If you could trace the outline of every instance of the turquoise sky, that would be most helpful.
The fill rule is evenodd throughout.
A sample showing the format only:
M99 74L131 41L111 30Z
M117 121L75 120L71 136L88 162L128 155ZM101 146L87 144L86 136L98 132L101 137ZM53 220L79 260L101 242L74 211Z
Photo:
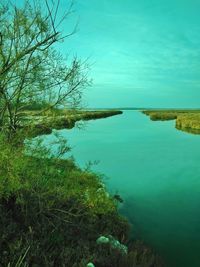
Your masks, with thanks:
M63 45L62 52L76 54L83 58L90 57L89 61L92 63L91 76L93 79L93 86L86 91L85 101L88 106L95 107L139 106L154 107L200 107L200 0L194 0L80 0L76 0L74 19L79 17L79 31L69 40ZM67 1L62 0L63 7Z

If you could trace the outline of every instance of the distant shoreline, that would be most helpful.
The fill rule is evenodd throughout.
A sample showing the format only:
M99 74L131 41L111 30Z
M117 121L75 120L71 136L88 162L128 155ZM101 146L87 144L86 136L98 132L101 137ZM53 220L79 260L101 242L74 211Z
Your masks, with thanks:
M145 110L160 111L164 110L162 111L195 111L199 110L200 112L200 107L198 108L159 108L137 107L118 107L116 108L85 108L85 110L114 110L139 110L137 111Z

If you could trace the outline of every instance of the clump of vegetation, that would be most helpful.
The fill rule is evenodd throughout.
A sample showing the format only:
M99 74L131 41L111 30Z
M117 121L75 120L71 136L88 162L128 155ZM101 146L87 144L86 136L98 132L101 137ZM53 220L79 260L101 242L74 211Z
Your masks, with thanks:
M200 112L198 113L194 113L190 112L192 113L179 115L176 121L176 128L190 133L196 134L200 134Z
M1 223L0 232L1 237L0 244L0 266L6 266L10 261L12 266L23 253L30 247L26 257L26 263L32 266L84 266L87 261L95 259L96 240L100 234L111 234L120 239L127 237L128 226L127 221L118 215L115 202L107 193L99 177L92 173L80 170L75 164L73 160L63 160L53 156L49 156L49 151L45 148L36 150L35 145L26 152L22 146L15 147L1 142L0 159L0 219Z
M176 124L175 125L177 129L187 132L196 134L200 134L200 110L153 110L147 110L143 111L143 113L149 116L151 120L176 120Z
M150 118L150 119L155 121L158 120L173 120L177 118L177 114L176 112L164 111L148 111L150 110L146 111L147 110L143 111L141 111L145 114L151 117Z
M32 136L34 136L42 134L48 134L52 132L52 128L57 130L66 128L69 129L73 128L78 121L85 121L95 119L105 118L121 114L124 112L117 110L94 111L78 111L66 110L52 109L54 110L50 110L43 112L43 114L39 116L36 115L38 111L34 110L30 112L31 111L26 111L27 115L27 116L24 117L24 122L22 126L21 124L21 128L25 130L27 132L28 129L30 133L30 124L31 126L31 132Z
M151 266L153 253L146 258L145 254L146 249L143 245L138 248L130 249L127 254L122 253L117 249L103 245L99 245L96 241L101 235L110 236L129 247L129 225L126 219L120 216L117 209L117 203L116 199L108 194L100 177L90 171L84 171L77 167L73 159L64 160L59 157L70 150L60 139L58 143L63 145L52 154L48 148L43 146L40 140L34 144L26 141L26 147L19 142L17 146L12 143L7 144L2 136L0 143L0 231L1 238L0 243L0 266L15 266L16 262L25 254L23 261L24 266L60 266L84 267L91 261L96 267L109 267L113 266L120 267L133 267L138 266L137 262L146 262L144 266ZM156 263L157 257L153 260L156 266L161 266Z

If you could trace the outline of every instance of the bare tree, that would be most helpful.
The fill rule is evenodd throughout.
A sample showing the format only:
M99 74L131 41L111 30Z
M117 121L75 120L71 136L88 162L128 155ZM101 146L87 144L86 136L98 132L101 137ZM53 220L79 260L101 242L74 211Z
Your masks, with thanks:
M61 26L72 13L73 2L68 2L68 6L61 17L59 12L60 4L60 0L45 0L38 2L37 0L31 1L25 1L23 7L19 7L7 0L7 4L0 4L0 127L9 129L15 131L20 124L23 118L23 111L27 104L35 103L48 103L48 109L60 105L69 107L74 103L80 103L83 88L88 85L87 70L85 62L81 62L77 57L67 61L55 48L55 44L68 38L76 32L76 26L69 33L65 35L59 30Z

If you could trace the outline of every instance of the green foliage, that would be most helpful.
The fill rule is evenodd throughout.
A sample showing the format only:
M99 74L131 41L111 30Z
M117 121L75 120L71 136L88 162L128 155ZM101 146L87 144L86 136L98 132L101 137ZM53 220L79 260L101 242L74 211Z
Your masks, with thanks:
M108 194L100 177L93 173L89 169L83 170L77 167L73 159L61 159L69 150L67 142L58 135L53 143L57 148L53 151L39 138L29 141L22 142L23 136L18 135L8 143L7 138L0 136L0 252L0 266L17 267L39 266L49 267L57 266L84 267L91 262L97 267L142 267L162 266L155 255L143 245L135 245L131 248L128 242L129 226L127 220L120 216L117 210L117 199ZM96 240L102 236L109 236L118 245L99 244ZM121 248L125 245L129 248L125 253L119 249L119 243Z
M0 227L0 236L2 237L0 241L0 266L15 266L21 256L26 253L24 264L31 266L86 266L87 262L95 260L102 267L107 265L102 265L99 256L99 249L96 243L96 239L102 234L108 235L109 234L120 240L126 238L128 233L128 225L126 221L118 215L115 201L109 196L104 187L100 178L93 173L81 170L77 167L72 159L63 160L56 156L49 154L49 150L38 144L37 148L29 146L28 151L21 145L6 144L2 137L0 145ZM107 259L102 254L103 262Z
M88 66L85 61L81 62L77 57L66 58L57 51L54 44L74 34L76 28L72 28L66 35L66 24L64 36L61 31L61 24L70 16L72 7L71 0L66 1L65 10L62 10L64 16L58 17L60 13L60 1L44 1L42 5L38 0L27 0L21 5L14 4L14 2L5 0L0 5L0 20L1 24L0 39L0 129L8 131L15 131L23 124L25 108L41 111L41 109L47 110L53 107L58 107L63 106L75 108L80 105L82 98L82 89L91 83L87 77Z
M32 103L21 103L21 110L28 111L39 111L45 109L49 109L50 105L50 104L44 101L40 101L40 102L33 101Z

